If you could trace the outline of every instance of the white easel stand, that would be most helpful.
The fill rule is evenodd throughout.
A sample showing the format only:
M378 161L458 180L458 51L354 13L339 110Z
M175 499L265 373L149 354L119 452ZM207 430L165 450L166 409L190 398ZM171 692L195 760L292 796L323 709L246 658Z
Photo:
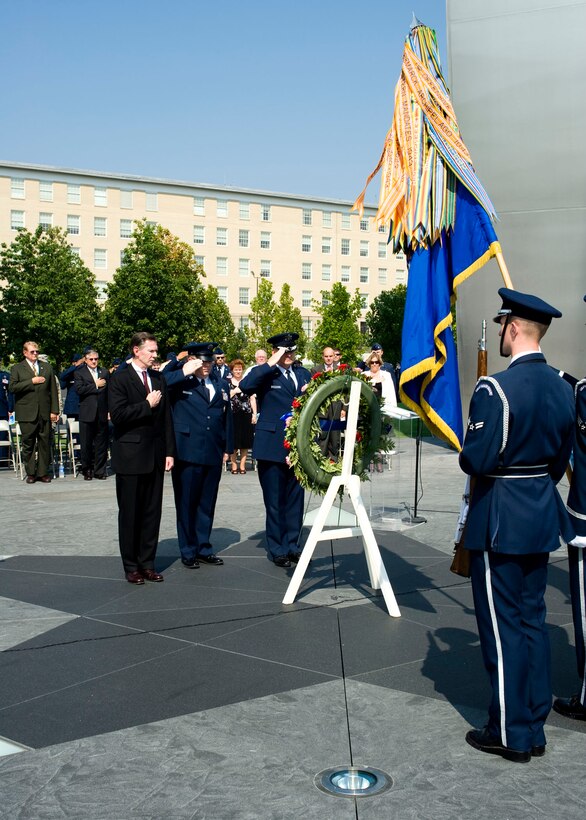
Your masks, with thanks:
M352 473L353 460L361 389L361 380L354 380L351 385L350 399L347 419L346 442L341 475L333 477L317 515L283 600L283 604L293 604L318 541L362 536L370 580L371 587L376 590L380 589L390 616L400 618L400 611L382 560L381 554L373 532L367 512L362 500L360 488L360 477ZM347 492L354 508L358 526L341 528L332 530L324 530L329 513L333 506L340 488Z

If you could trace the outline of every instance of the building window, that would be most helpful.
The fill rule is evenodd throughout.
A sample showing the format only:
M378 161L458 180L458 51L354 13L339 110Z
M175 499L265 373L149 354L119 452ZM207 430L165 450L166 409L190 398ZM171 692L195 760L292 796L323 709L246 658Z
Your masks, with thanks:
M350 239L343 239L345 238L341 239L341 255L345 255L346 256L350 255Z
M312 280L312 267L311 263L302 263L302 280Z
M250 220L250 203L244 202L239 202L239 215L240 219Z
M239 305L249 305L249 288L245 287L239 287Z
M322 214L322 226L327 228L331 228L332 226L332 213L328 211L324 211Z
M67 204L81 204L81 186L78 184L67 184Z
M120 207L124 209L133 209L133 190L120 190Z
M25 180L20 178L11 178L11 198L20 199L25 199Z
M217 292L219 300L226 304L228 303L228 288L225 286L221 286L217 287Z
M120 219L120 238L130 238L132 235L132 220L128 219Z
M395 273L395 280L396 284L405 284L407 280L406 271L407 270L401 269L397 269Z
M21 210L11 210L11 230L17 230L25 227L25 212Z
M154 212L158 211L158 193L152 193L146 192L146 210L149 211Z
M53 202L53 183L51 182L41 181L39 184L39 197L40 201Z
M384 224L380 224L378 227L378 232L381 233L386 233L386 227Z
M404 260L405 258L405 257L404 253L400 252L396 254L396 259L399 260Z
M107 207L108 203L107 192L107 187L100 187L96 186L94 189L94 205L97 207Z
M46 212L40 212L39 215L39 226L43 228L43 229L47 229L53 226L53 214Z
M104 280L96 280L95 284L97 291L97 300L101 302L106 301L107 297L107 289L108 283Z
M220 276L224 276L228 274L228 259L225 257L218 257L216 261L216 274Z
M361 257L366 258L369 256L369 242L367 241L361 240L360 243L360 248L359 253Z
M301 248L302 252L311 252L312 246L312 238L308 235L302 236L302 241Z
M205 238L205 230L204 226L200 225L195 225L193 228L193 244L204 244Z
M239 229L239 247L243 247L248 248L249 246L249 231L244 229Z
M216 244L219 246L227 246L228 240L228 234L226 228L216 228Z
M350 214L344 213L342 214L341 215L341 227L344 229L350 229L351 227L351 223Z
M206 257L197 255L193 258L195 258L195 262L203 268L205 268L205 258Z
M145 225L152 228L156 228L158 223L155 221L151 221L147 220L145 224L147 224Z
M365 311L368 307L368 294L366 293L362 293L360 294L361 304L361 309Z
M379 268L378 271L378 283L381 284L387 284L388 279L387 274L387 269L383 268Z
M312 210L310 209L303 209L302 212L302 224L306 226L311 226L312 224Z
M322 253L326 254L330 254L332 246L331 241L331 237L322 237Z
M303 329L306 334L308 338L311 338L312 326L312 322L311 318L304 318L303 317L302 322Z
M239 275L246 277L250 275L250 259L239 258Z
M363 284L368 284L369 280L369 269L366 267L361 267L360 270L359 281Z
M312 292L308 290L302 290L302 307L312 307Z
M261 277L266 278L271 278L271 260L261 260L260 265L260 273Z
M71 247L71 253L78 257L80 257L81 253L80 248L78 247L69 246Z
M223 218L228 216L228 200L217 200L217 207L216 209L217 217L221 217Z
M260 237L260 245L261 249L271 249L271 232L262 231Z
M67 234L78 235L80 234L80 215L67 215Z
M330 300L328 297L328 295L322 293L321 302L322 306L327 306L330 304Z
M331 274L332 266L329 264L323 264L322 267L322 281L327 281L327 282L331 281Z
M349 283L351 279L351 270L350 266L342 266L341 271L341 282L344 283Z
M94 268L99 269L107 269L107 249L94 249Z
M385 243L378 243L378 258L381 259L386 259L387 257L387 244Z
M267 222L271 221L271 205L262 204L261 207L261 220Z
M360 220L360 224L359 226L361 231L368 231L369 229L369 218L367 217L362 217Z
M105 237L107 234L107 218L94 217L94 236Z
M240 330L247 330L249 326L250 322L249 317L243 316L241 316L239 320L239 324Z
M203 216L205 215L205 201L203 197L197 197L193 196L193 211L194 215Z

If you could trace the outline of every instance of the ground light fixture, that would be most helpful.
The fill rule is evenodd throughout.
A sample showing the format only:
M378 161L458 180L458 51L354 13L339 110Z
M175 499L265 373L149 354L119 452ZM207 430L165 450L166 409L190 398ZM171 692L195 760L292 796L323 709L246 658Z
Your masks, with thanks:
M382 770L366 766L355 766L340 766L326 769L316 775L313 781L319 790L331 796L352 798L361 797L368 797L380 794L393 786L392 778Z

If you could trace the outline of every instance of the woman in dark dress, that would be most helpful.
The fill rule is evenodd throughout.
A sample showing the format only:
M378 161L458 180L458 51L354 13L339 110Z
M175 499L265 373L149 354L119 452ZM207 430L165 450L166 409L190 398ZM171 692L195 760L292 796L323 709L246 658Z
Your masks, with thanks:
M240 390L239 385L244 369L244 361L236 359L229 364L232 375L228 378L230 385L230 397L233 416L234 434L234 450L230 457L232 474L246 474L246 459L248 451L252 446L254 434L254 425L256 421L256 397L246 395ZM239 452L239 466L236 460Z

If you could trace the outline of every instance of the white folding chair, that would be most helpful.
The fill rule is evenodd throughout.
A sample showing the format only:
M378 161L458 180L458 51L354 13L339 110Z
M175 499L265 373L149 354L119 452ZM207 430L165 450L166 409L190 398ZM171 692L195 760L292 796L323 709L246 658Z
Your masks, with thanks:
M6 461L17 473L17 468L15 450L12 439L12 431L8 420L0 420L0 433L6 433L6 438L0 439L0 461Z
M68 452L72 471L75 478L78 472L76 460L76 453L81 453L81 447L79 439L79 421L74 419L68 419L69 439L69 445ZM75 435L78 438L74 438Z
M21 441L22 435L19 423L16 423L11 431L14 450L16 458L16 465L15 470L19 475L21 480L25 478L24 467L22 456Z

